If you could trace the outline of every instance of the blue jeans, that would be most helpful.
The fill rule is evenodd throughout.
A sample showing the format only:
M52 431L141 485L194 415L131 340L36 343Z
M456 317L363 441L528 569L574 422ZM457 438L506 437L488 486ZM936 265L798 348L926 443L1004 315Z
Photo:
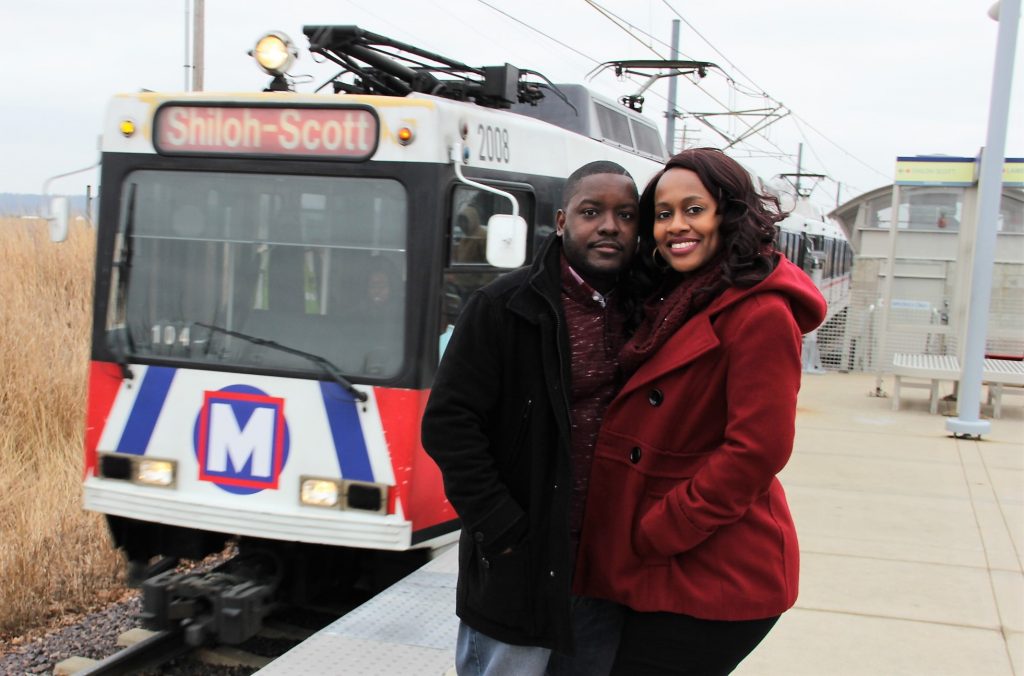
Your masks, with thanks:
M456 669L459 676L603 676L609 673L618 647L624 610L617 604L599 599L572 597L572 621L576 644L576 655L569 656L540 647L512 645L493 639L461 622L459 627L456 648Z

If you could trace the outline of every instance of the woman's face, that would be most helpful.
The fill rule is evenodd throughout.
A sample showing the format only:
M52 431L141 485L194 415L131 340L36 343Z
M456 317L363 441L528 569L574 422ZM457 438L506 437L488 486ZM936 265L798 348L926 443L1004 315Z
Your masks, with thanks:
M653 235L658 252L673 269L681 273L693 272L711 260L720 246L719 228L722 218L717 211L717 203L704 186L695 172L689 169L673 168L665 172L657 184L655 196Z

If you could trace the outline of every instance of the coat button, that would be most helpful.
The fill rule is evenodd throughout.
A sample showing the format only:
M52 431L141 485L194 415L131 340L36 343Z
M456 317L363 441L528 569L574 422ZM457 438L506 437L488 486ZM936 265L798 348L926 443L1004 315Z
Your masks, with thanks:
M482 543L484 541L485 537L483 533L481 532L475 532L473 538L474 536L474 540L478 543Z
M631 463L635 464L639 462L641 458L641 449L638 447L633 447L629 453L629 459Z
M660 406L664 399L664 395L660 389L655 388L650 391L649 396L649 403L654 407Z

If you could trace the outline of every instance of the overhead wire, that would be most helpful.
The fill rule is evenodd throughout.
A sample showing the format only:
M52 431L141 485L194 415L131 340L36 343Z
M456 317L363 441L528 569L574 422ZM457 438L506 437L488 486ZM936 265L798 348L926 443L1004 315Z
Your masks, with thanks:
M740 69L672 7L663 0L675 14L733 68L749 81L757 91L747 89L723 71L721 75L734 87L747 96L760 96L797 118L794 112L769 94ZM591 0L585 2L659 58L665 58L663 54L641 40L634 34L634 30L662 46L669 47L666 43ZM593 64L601 64L602 62L486 0L476 1L514 22L571 52ZM761 129L755 133L758 139L774 148L774 152L766 150L748 137L742 141L754 152L760 153L765 157L790 160L794 159L794 153L783 149ZM706 96L727 111L730 107L701 85L700 81L689 80ZM804 120L799 118L817 133L855 160L874 171L872 167L844 149ZM716 133L722 135L714 126L700 118L700 114L680 107L682 112L695 118ZM648 90L656 97L668 103L668 98L656 91ZM740 117L739 121L750 131L756 127ZM636 82L632 77L625 75L628 80ZM747 149L735 148L749 153ZM813 148L808 139L808 146Z
M767 97L774 99L767 94L765 90L756 83L737 66L720 50L716 47L681 14L673 7L669 4L668 0L662 0L663 4L679 18L684 23L689 27L691 31L704 41L714 52L720 56L737 72L747 79L755 88L760 89L762 94Z
M494 5L486 0L477 0L477 1L495 11L523 26L535 32L580 56L596 64L601 62L585 54L577 49L551 36L537 28L523 21Z
M862 160L855 155L838 144L803 118L794 113L794 117L802 122L813 131L846 155L859 163L863 166L891 182L892 176L878 170Z
M596 0L585 0L585 2L634 39L638 39L625 25L664 45L665 43L597 3ZM700 85L699 81L690 80L702 92L726 111L732 111L734 107L722 101L716 96ZM759 133L756 124L749 123L741 117L734 116L732 120L746 126L744 133ZM781 109L785 108L785 105L761 91L761 95L769 99ZM652 47L640 41L644 46L661 59L667 58ZM725 136L721 131L696 115L697 119L721 135ZM726 74L726 78L730 85L730 94L733 90L732 85L735 81ZM656 92L652 93L668 102L667 98ZM791 155L780 148L778 149L787 156ZM739 141L733 140L731 145ZM675 108L675 102L671 103Z
M754 80L737 66L720 50L677 10L666 0L662 0L663 4L684 23L717 54L721 56L733 69L744 77L755 87L764 91ZM822 138L834 146L850 158L879 175L889 180L891 177L879 171L850 152L791 110L794 120L800 120Z

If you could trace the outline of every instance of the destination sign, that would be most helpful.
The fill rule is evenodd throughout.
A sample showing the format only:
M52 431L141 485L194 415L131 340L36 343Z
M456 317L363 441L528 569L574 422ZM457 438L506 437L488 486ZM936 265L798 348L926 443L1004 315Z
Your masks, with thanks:
M377 117L367 108L243 107L184 105L168 105L159 109L156 116L154 137L156 149L164 154L211 154L288 156L326 158L363 159L370 157L376 148L378 133Z

